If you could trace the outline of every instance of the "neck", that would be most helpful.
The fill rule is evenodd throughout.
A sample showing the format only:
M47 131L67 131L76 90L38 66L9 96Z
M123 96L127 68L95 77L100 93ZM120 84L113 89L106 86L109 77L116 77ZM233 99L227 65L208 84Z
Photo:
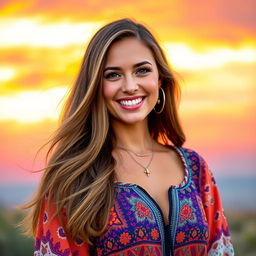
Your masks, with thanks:
M116 138L115 145L117 147L121 147L132 151L138 153L143 152L148 152L152 151L152 139L149 133L147 122L147 121L134 124L130 125L126 124L123 124L119 122L112 121L111 124Z

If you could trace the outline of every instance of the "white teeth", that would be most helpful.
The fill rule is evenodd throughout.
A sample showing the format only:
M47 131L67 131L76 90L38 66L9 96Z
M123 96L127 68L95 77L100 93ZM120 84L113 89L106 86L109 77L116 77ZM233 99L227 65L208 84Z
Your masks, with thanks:
M138 104L142 101L142 97L140 98L138 98L134 100L122 100L121 99L120 104L127 106L133 106Z

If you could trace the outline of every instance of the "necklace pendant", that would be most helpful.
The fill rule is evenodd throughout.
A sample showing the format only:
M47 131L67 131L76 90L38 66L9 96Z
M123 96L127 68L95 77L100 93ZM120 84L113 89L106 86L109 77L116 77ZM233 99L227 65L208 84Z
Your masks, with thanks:
M145 167L145 170L144 172L148 177L150 173L150 170L149 169Z

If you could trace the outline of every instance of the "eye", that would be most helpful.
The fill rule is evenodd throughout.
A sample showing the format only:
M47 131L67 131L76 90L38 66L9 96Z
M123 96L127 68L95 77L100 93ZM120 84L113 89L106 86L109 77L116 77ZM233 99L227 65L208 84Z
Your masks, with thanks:
M152 71L152 69L147 67L143 67L145 68L140 68L136 70L136 72L137 74L141 74L142 75Z
M121 76L119 74L115 72L110 72L112 73L109 73L104 76L106 79L110 79L113 80L118 78Z

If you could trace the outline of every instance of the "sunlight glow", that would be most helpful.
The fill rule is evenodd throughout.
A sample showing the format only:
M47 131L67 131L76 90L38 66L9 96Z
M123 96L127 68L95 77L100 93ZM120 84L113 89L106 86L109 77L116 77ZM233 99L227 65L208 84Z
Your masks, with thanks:
M62 104L63 104L62 100L66 94L68 88L62 87L57 87L44 91L26 91L8 96L4 96L0 97L0 120L15 120L19 122L26 123L32 123L41 121L45 119L49 119L56 120L58 119Z
M85 43L102 24L102 22L71 23L67 22L63 22L47 24L44 24L37 19L0 19L0 46L4 47L19 46L46 47L63 47L74 44L81 44Z
M180 69L187 69L191 70L198 69L202 69L222 66L229 63L236 62L240 63L247 62L256 62L256 49L246 47L238 49L221 48L209 50L210 51L199 53L201 52L196 52L188 46L184 44L178 44L166 43L163 45L166 50L167 57L170 62L175 68Z
M10 80L14 77L16 73L14 69L13 68L5 67L0 67L0 81L5 82Z
M214 115L219 117L223 116L223 117L227 116L230 118L234 117L235 118L241 117L242 118L248 111L250 104L247 99L241 98L243 99L237 99L237 101L225 103L225 102L209 99L201 100L202 101L188 99L187 100L182 102L179 109L182 117L188 116L203 115L206 113L209 115Z

